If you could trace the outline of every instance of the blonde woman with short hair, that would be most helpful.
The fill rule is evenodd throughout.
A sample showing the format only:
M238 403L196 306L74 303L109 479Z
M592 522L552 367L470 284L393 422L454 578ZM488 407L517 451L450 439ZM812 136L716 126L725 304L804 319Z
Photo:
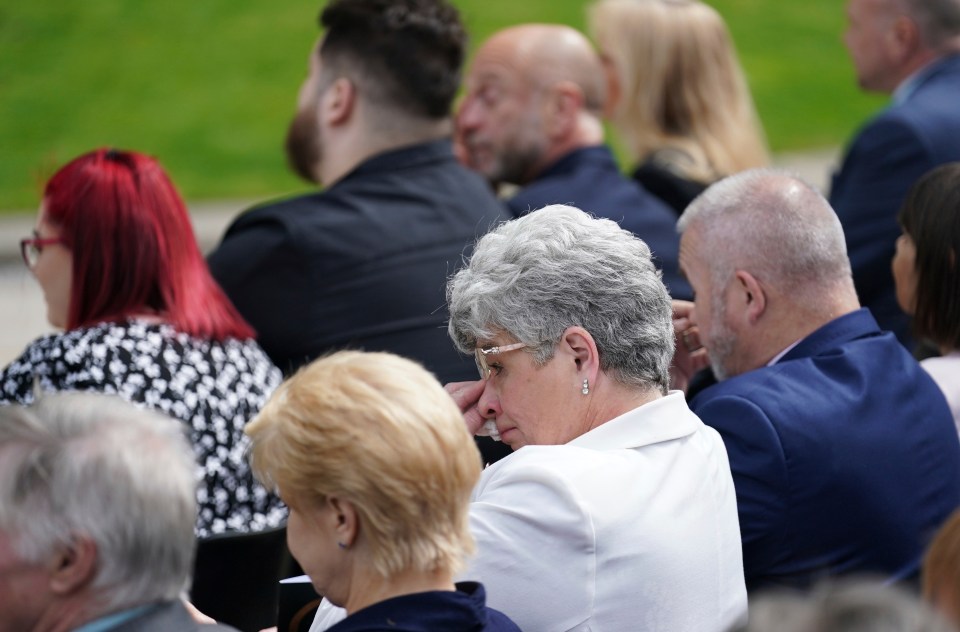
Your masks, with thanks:
M346 609L347 618L329 629L339 632L381 630L387 620L396 632L411 630L517 632L518 628L502 613L486 607L484 587L472 581L455 584L453 578L475 546L467 524L470 494L480 475L480 458L460 411L435 378L417 363L386 353L340 352L311 363L282 385L246 431L252 440L251 463L259 478L276 489L289 507L288 542L292 553L326 601Z
M726 25L715 9L697 0L598 0L589 9L590 29L606 66L608 78L607 114L637 165L633 177L681 214L688 203L712 182L745 169L767 166L769 159L762 128Z

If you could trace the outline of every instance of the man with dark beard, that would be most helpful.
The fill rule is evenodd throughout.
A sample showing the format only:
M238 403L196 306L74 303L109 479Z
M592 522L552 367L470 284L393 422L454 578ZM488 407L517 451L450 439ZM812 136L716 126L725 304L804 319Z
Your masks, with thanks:
M795 178L775 171L757 170L739 173L712 185L687 208L681 218L680 264L696 294L694 303L674 302L674 320L677 342L672 371L674 388L683 387L684 376L709 363L719 381L691 398L690 409L720 433L726 447L736 490L747 590L777 586L807 587L823 576L857 573L879 573L893 580L915 580L928 538L960 502L960 445L949 408L939 388L890 332L882 332L872 314L858 302L840 221L821 193Z
M257 330L259 343L286 374L330 350L348 347L393 352L419 361L445 382L475 378L474 361L458 354L446 334L445 283L475 239L501 219L502 208L481 178L459 165L452 152L450 107L459 85L465 50L465 33L456 10L443 0L333 0L320 15L325 33L311 55L309 75L300 91L297 114L290 126L286 146L292 168L303 178L326 187L325 191L261 205L235 219L209 260L211 270L241 313Z

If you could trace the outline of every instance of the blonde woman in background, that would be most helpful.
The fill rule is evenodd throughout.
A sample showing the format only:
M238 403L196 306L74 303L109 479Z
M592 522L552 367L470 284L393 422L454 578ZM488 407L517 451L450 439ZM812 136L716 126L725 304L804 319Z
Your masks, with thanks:
M764 134L730 36L722 17L711 7L696 0L598 0L589 9L590 30L605 64L608 77L608 96L606 112L637 166L632 176L679 213L712 182L742 170L769 164Z
M347 617L329 629L338 632L373 630L459 632L520 632L503 613L486 607L484 587L476 582L454 583L453 577L475 546L467 524L470 494L480 475L480 457L457 406L430 373L412 361L385 353L340 352L313 362L281 386L246 431L252 440L251 465L260 479L277 490L290 509L286 533L290 550L327 603L344 607Z

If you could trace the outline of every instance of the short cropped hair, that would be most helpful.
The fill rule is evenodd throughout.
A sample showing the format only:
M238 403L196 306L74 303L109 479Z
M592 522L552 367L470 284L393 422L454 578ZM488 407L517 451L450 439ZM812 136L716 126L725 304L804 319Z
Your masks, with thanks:
M45 186L43 202L47 219L60 230L61 236L72 256L73 270L66 329L72 329L107 321L117 321L140 314L157 313L183 333L220 340L253 338L254 332L236 310L212 276L198 246L184 202L157 159L137 152L102 148L77 157L57 171Z
M50 394L29 408L9 407L0 408L0 530L11 536L15 552L24 560L40 563L78 536L90 537L97 546L97 570L92 588L109 612L146 603L176 599L189 584L195 547L196 487L194 456L182 432L182 424L145 409L139 409L115 397L99 394Z
M612 120L620 130L636 161L642 161L652 153L666 147L679 147L693 158L690 176L705 183L747 169L766 165L769 160L759 119L731 38L724 20L714 8L698 0L598 0L589 9L592 35L615 66L622 92Z
M960 0L902 0L904 7L912 19L917 23L923 43L928 47L934 50L938 50L947 45L955 38L960 35Z
M480 239L467 265L453 276L447 286L450 334L460 351L472 353L478 340L489 340L502 331L525 345L540 365L552 358L556 346L567 327L581 326L591 334L598 348L601 369L623 384L656 389L665 394L669 388L669 368L674 348L670 298L653 263L650 250L643 241L610 220L595 218L572 206L553 205L503 224Z
M915 271L916 285L913 327L917 337L931 340L941 347L960 349L960 162L943 165L926 174L917 181L908 194L899 213L899 221L904 231L914 242L916 250Z
M738 632L950 632L954 629L932 609L906 590L874 580L855 579L827 581L817 586L808 594L773 592L750 597L750 622Z
M393 113L400 111L414 118L437 120L447 117L461 81L461 72L466 50L466 34L456 9L443 0L333 0L321 13L320 22L326 33L318 50L322 61L322 76L329 80L341 74L349 76L370 103Z
M345 499L355 506L370 545L373 568L386 579L412 567L420 571L461 570L465 556L473 552L474 544L468 525L469 496L480 475L480 457L457 406L433 376L417 363L391 354L344 351L313 361L280 386L246 431L252 440L250 457L253 470L265 484L298 501L320 505L329 495Z
M774 285L800 303L816 306L823 292L836 287L845 292L853 292L852 274L841 224L835 213L821 193L800 178L778 170L756 169L730 176L712 185L689 205L679 220L678 229L684 232L694 227L701 232L700 243L710 251L698 253L711 266L714 287L725 287L737 268L746 269L759 279Z

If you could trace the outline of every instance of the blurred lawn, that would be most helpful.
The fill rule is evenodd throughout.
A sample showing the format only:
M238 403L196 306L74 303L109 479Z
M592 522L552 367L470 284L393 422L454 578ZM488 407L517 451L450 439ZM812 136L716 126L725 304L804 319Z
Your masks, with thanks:
M316 17L321 3L301 0L167 0L163 2L100 0L50 2L0 0L0 209L34 208L41 183L56 167L81 152L103 145L140 149L162 159L187 198L260 198L306 188L286 172L281 142L306 68L306 57L317 34ZM710 0L726 18L733 32L774 151L841 145L867 115L881 107L884 99L859 94L841 40L844 4L835 0ZM503 25L529 21L565 22L583 29L586 3L568 0L453 0L461 9L475 44Z

